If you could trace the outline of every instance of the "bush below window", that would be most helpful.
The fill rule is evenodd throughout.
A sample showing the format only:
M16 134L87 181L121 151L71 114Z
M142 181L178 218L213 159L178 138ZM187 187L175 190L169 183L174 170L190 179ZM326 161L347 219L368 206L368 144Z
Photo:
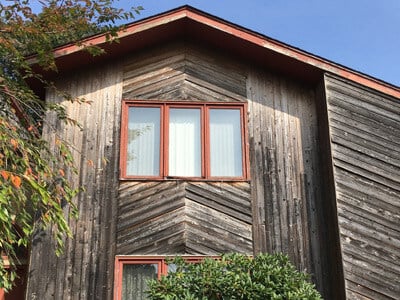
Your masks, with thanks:
M272 299L323 299L305 274L298 272L285 255L279 254L261 254L253 258L239 254L224 255L219 259L206 258L198 263L189 263L178 257L171 262L176 268L174 272L170 272L159 280L153 280L149 281L148 300L215 300L224 299L228 300L238 299L259 300Z

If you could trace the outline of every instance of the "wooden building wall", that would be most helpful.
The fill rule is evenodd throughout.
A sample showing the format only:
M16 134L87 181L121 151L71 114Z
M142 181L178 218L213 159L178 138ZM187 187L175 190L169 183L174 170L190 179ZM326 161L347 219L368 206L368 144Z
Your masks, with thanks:
M126 255L175 255L179 254L204 255L217 255L227 252L237 252L251 255L253 251L251 226L252 222L249 184L245 182L237 183L218 183L166 181L168 182L125 182L121 184L120 190L117 240L117 254Z
M322 277L319 237L317 203L321 200L318 139L318 120L314 87L305 86L278 75L264 72L236 61L225 55L189 43L172 45L136 56L125 64L123 90L123 99L154 99L187 101L231 101L248 102L248 107L251 178L250 184L245 182L227 183L206 183L164 182L160 183L126 182L120 185L119 214L117 237L117 254L214 254L233 251L245 253L274 252L286 252L301 271L311 272L320 289L324 289ZM193 219L196 215L204 221L201 226ZM185 239L192 236L195 244ZM158 226L153 224L158 219ZM199 227L193 232L194 226ZM194 189L197 194L193 197Z
M326 75L325 80L326 94L336 194L338 217L347 299L399 299L400 295L400 134L400 101L334 76Z
M50 232L38 232L33 239L27 291L27 299L33 300L68 299L111 299L113 284L112 280L115 254L115 225L117 206L119 155L118 149L121 99L122 72L118 65L114 63L70 75L64 74L59 82L59 87L75 95L90 100L92 104L64 103L71 118L80 122L82 129L63 125L53 116L48 116L48 122L58 130L58 136L49 126L43 135L53 144L57 138L62 137L71 143L76 164L79 171L79 176L70 175L75 185L84 187L86 191L77 196L76 203L79 210L79 220L70 220L70 224L74 238L67 240L64 254L56 258ZM54 93L48 91L47 100L52 101L61 101Z
M333 291L342 286L331 281L341 280L339 256L332 259L330 254L341 251L335 237L336 203L339 214L339 223L348 297L356 298L363 286L370 286L381 296L396 292L393 279L398 275L397 253L394 249L398 246L398 168L398 156L394 150L398 144L398 102L331 77L326 77L326 88L319 89L237 60L225 54L189 42L151 48L127 58L74 74L63 74L59 86L74 94L92 101L92 105L66 104L69 114L82 123L82 130L68 128L54 121L58 130L77 149L74 153L79 170L79 176L73 178L77 185L83 185L87 190L76 199L80 214L79 220L70 222L75 238L68 241L64 257L56 258L51 247L49 233L38 233L33 242L27 299L112 299L114 255L177 254L216 254L233 251L250 254L268 251L287 253L300 270L310 272L320 291L332 299L339 299ZM250 181L227 182L145 181L119 181L119 138L121 99L197 101L248 102L248 138L250 146ZM360 278L361 266L376 266ZM45 134L52 142L56 138L49 129ZM55 95L49 91L48 100L59 101ZM377 274L384 276L390 284L385 286ZM338 201L326 194L336 192ZM332 239L324 237L326 232L331 233ZM332 172L331 147L334 165ZM325 92L328 108L326 112Z
M249 254L253 254L252 219L249 182L189 182L172 180L160 182L127 181L121 182L118 203L117 253L122 255L133 254L155 254L168 255L179 254L216 255L226 252L239 252ZM154 100L191 101L213 102L222 101L246 102L246 88L245 76L240 66L225 58L205 53L188 44L178 43L138 55L124 62L123 85L123 99L150 101Z
M254 231L254 242L255 252L286 252L300 270L311 273L320 291L324 291L321 266L321 257L319 241L319 224L317 204L322 201L321 190L321 172L319 167L318 124L316 97L314 88L271 73L250 69L247 80L247 92L249 104L249 135L251 154L251 164Z

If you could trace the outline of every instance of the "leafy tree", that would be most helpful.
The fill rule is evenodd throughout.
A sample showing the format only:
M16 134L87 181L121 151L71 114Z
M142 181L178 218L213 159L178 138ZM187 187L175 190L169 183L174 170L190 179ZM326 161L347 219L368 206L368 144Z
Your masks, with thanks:
M63 237L72 235L66 219L76 216L77 211L71 199L79 192L79 188L73 187L69 179L69 173L76 172L69 145L60 139L52 146L40 136L42 128L45 124L45 115L52 111L64 122L75 122L67 117L62 106L52 103L46 103L33 92L27 83L28 80L38 80L45 86L54 88L51 82L45 80L34 69L27 56L34 55L35 64L43 69L56 71L57 67L52 52L53 47L65 43L77 43L86 36L101 31L110 42L117 37L119 20L131 20L141 7L125 10L117 8L113 0L44 0L38 1L20 0L0 1L0 253L9 257L10 268L6 269L0 258L0 288L10 289L16 276L15 269L17 262L16 248L21 247L28 247L33 233L51 227L57 244L56 252L60 254L63 247ZM95 47L87 47L88 51L95 55L102 54L102 49ZM59 90L67 100L85 102L85 99L75 99ZM41 4L41 10L38 14L32 10L33 3ZM63 208L68 205L72 207L68 216L64 215Z
M303 273L298 272L290 262L287 256L280 254L261 254L253 258L239 254L228 254L217 260L206 258L200 263L189 263L181 258L177 258L170 262L177 266L175 272L170 272L159 280L150 280L148 295L150 300L200 300L239 299L243 300L288 299L322 299L315 287L308 281L308 277Z

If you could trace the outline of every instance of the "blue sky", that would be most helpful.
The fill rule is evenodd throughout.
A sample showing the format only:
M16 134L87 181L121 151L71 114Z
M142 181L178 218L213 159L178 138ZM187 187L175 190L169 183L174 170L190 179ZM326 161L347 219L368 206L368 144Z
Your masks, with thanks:
M312 53L398 86L400 86L400 0L249 0L245 1L231 0L195 0L191 1L171 0L119 0L119 6L128 7L134 5L141 5L145 9L137 19L147 17L187 4L221 18Z
M273 38L290 45L364 73L400 87L400 0L240 0L115 0L115 5L126 8L142 5L144 9L136 19L148 17L187 4L213 15ZM39 5L38 0L31 0L36 9Z

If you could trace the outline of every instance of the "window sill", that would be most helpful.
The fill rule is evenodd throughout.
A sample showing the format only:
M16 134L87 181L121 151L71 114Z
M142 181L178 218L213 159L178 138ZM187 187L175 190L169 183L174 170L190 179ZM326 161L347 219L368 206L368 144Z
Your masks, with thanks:
M180 177L170 177L162 178L156 177L152 178L148 177L146 178L134 177L130 177L128 178L119 178L120 182L135 181L146 182L163 181L167 181L188 182L246 182L250 183L251 180L247 178L202 178Z

